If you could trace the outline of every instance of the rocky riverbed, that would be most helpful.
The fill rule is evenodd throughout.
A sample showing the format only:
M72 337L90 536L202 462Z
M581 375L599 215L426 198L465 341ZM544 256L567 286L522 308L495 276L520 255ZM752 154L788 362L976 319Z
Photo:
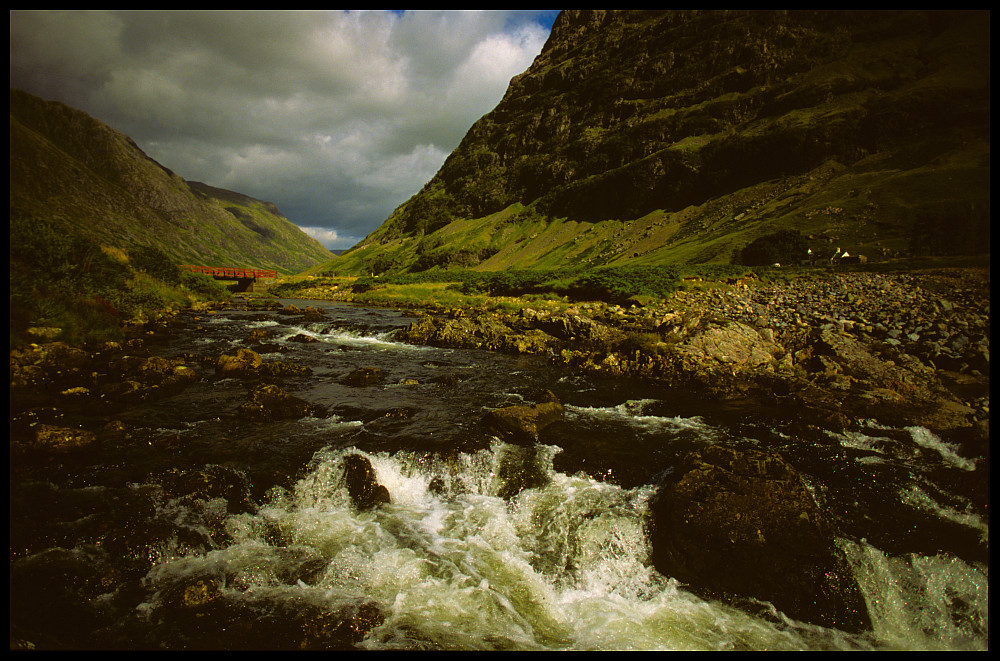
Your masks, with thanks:
M989 273L958 271L918 274L845 274L772 286L746 279L715 290L695 282L669 299L624 306L584 303L555 311L538 306L509 311L460 309L413 313L342 305L244 307L179 315L174 321L136 329L129 341L86 350L51 341L11 351L12 581L19 646L345 648L397 644L398 630L413 636L406 603L418 592L405 582L388 595L352 587L350 600L330 602L335 587L356 575L362 556L378 581L399 575L397 558L430 549L420 567L439 566L440 549L473 541L470 558L481 557L481 522L494 526L510 513L538 528L504 535L495 567L507 568L512 554L532 553L531 576L548 590L572 584L595 549L607 549L614 591L633 584L619 573L622 557L632 557L645 594L667 595L659 581L681 580L683 603L731 604L755 618L762 599L793 619L809 623L807 638L786 643L796 648L898 648L890 603L902 603L908 647L927 648L927 631L947 649L975 648L988 639ZM932 562L961 567L953 583L905 579L928 594L893 595L897 564ZM467 592L465 561L449 553L442 567L461 566L460 581L431 600L451 604ZM300 532L290 520L332 495L329 527L306 515ZM343 558L326 545L356 523L358 546ZM457 521L460 513L476 519L441 538L422 527L428 521ZM484 578L492 589L521 595L524 576ZM948 603L929 628L922 617L939 598ZM497 625L492 621L472 638L490 645ZM684 648L691 643L656 640L648 648ZM573 630L608 632L576 617ZM687 394L704 403L692 408L673 400ZM429 349L427 345L488 349L494 352ZM450 608L422 622L453 621ZM565 555L552 540L564 540L580 556ZM778 620L764 612L754 623L769 628ZM721 646L744 640L727 629ZM734 644L773 649L772 641Z
M411 343L547 355L560 364L590 372L647 378L698 390L720 401L744 401L764 414L795 418L805 424L845 427L860 418L876 418L892 424L920 424L936 430L964 430L971 442L986 443L989 436L989 346L990 330L989 273L983 270L945 270L897 273L840 273L770 285L751 279L730 282L726 289L698 289L698 282L664 300L626 306L585 303L557 313L526 307L517 312L454 309L421 316L397 337Z

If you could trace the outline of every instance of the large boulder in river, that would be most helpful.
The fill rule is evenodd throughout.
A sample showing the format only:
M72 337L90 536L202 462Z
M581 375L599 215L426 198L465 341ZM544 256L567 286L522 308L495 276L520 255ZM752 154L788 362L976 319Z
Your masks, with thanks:
M711 446L689 454L651 502L653 521L653 561L658 570L689 585L692 590L716 598L752 598L768 602L795 619L854 632L872 627L865 602L845 557L837 545L831 525L815 503L796 470L778 454Z
M99 449L99 443L96 435L92 432L82 429L46 424L38 424L33 427L34 436L26 439L11 437L10 448L12 454L23 454L27 453L50 456L74 454L93 452Z
M219 357L216 366L216 374L221 378L245 378L256 374L257 369L262 365L262 358L257 352L244 348L240 348L235 355L229 354L224 354Z
M535 405L514 405L491 411L484 416L483 422L487 429L504 440L520 444L537 442L540 429L564 418L564 406L552 392L546 390Z

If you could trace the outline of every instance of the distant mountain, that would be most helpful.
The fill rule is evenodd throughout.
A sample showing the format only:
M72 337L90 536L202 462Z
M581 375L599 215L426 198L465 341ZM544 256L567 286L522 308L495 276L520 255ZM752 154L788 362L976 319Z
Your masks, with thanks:
M461 266L487 270L536 266L729 262L744 245L782 230L800 231L818 255L841 248L876 258L917 253L988 253L990 200L990 16L988 11L565 10L558 16L547 44L528 70L512 80L502 102L472 127L434 178L353 249L332 263L331 271L406 270Z
M245 195L185 180L146 155L132 140L83 112L60 103L43 100L21 91L10 89L10 214L91 238L102 245L126 249L136 245L155 246L180 263L214 266L250 266L275 269L286 274L299 272L334 257L323 246L285 218L273 203L257 200Z

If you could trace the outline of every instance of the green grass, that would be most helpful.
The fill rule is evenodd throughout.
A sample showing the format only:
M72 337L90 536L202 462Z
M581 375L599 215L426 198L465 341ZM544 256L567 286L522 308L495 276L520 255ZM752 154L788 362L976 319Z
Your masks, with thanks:
M122 339L124 323L154 319L164 311L181 309L200 301L229 299L230 293L218 283L204 275L181 272L159 249L136 245L129 251L102 248L91 239L16 215L11 219L10 238L10 342L13 346L30 340L32 328L58 329L53 338L73 344Z

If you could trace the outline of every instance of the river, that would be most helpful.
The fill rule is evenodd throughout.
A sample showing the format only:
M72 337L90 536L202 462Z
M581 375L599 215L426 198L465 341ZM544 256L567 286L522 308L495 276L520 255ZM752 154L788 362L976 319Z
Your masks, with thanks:
M49 644L56 647L259 649L347 645L370 650L988 650L988 458L963 455L963 448L920 427L890 428L866 420L853 432L770 429L747 411L717 409L698 399L647 384L568 373L539 358L407 345L393 340L391 332L412 320L402 311L288 300L326 310L321 323L241 308L182 318L170 342L155 348L163 356L187 355L203 377L180 393L115 415L129 432L105 446L100 464L83 462L56 479L41 467L12 485L12 541L31 538L12 587L12 620L51 621ZM702 598L650 566L644 519L658 477L688 451L712 443L779 450L801 473L816 500L844 532L840 540L868 604L874 630L858 635L795 621L765 604L740 608ZM214 377L214 357L235 350L254 328L274 331L264 361L294 361L312 373L282 380L282 389L324 409L320 415L261 424L242 419L235 411L247 399L248 383ZM502 463L513 448L488 435L479 422L492 409L533 400L547 389L565 404L565 420L543 430L536 457L545 484L502 499ZM390 495L391 503L360 513L352 507L340 473L346 454L363 454ZM363 387L344 385L345 377L360 366L382 369L384 381ZM50 587L54 567L87 582L88 590ZM39 595L87 595L87 608L62 606L50 597L31 599L35 579Z

